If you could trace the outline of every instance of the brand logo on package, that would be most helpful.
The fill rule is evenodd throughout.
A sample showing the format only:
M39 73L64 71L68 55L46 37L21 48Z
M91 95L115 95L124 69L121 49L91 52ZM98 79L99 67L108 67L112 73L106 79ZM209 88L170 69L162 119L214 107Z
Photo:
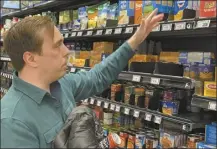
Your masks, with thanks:
M208 84L207 87L211 89L216 89L216 85L214 84Z

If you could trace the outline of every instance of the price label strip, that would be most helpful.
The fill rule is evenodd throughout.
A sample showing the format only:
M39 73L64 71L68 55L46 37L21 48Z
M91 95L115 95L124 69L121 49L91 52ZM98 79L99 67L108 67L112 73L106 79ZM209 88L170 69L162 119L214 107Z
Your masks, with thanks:
M210 20L199 20L201 21L197 21L196 29L197 28L208 28L210 25Z
M128 108L124 108L124 114L129 115L130 109Z
M104 30L97 30L96 35L102 35L103 31Z
M173 30L182 30L186 29L186 22L178 22L180 23L175 23L175 29Z
M93 105L95 100L92 98L91 97L90 104L92 104Z
M115 105L114 104L110 104L110 110L114 111L115 109Z
M152 29L152 32L156 32L160 31L160 25L156 26L156 27Z
M136 82L140 82L141 80L141 76L139 75L133 75L132 80L132 81Z
M147 121L151 121L152 115L147 113L145 115L145 120Z
M79 36L82 36L83 32L79 32L78 31L77 36L81 37Z
M157 124L161 124L161 122L162 118L157 116L155 116L154 122Z
M151 82L150 83L154 85L159 85L160 83L160 78L151 78Z
M99 99L97 102L97 106L101 106L101 101Z
M172 29L172 24L162 24L162 31L171 31Z
M140 112L135 110L133 116L137 118L139 117Z
M209 102L208 109L211 110L217 111L216 102L212 101L214 102Z
M127 27L125 31L126 35L128 33L133 33L133 27Z
M116 112L120 112L120 106L118 105L116 105L115 110Z
M76 32L72 32L71 35L71 37L75 37L76 36Z
M109 103L105 102L104 103L104 108L108 109L107 108L109 107Z
M182 129L186 131L187 130L187 126L185 124L184 126L183 124Z
M107 35L111 35L112 33L112 29L106 29L105 35L106 34Z
M69 34L70 33L67 33L63 36L66 38L68 38Z
M87 36L91 36L93 33L93 31L87 31Z
M116 28L114 34L121 34L122 30L122 28Z

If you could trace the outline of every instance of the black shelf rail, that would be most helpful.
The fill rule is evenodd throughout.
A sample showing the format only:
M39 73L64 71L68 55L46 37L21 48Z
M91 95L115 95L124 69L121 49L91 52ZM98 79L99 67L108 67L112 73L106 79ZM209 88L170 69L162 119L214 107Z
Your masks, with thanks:
M217 106L216 102L217 104L217 99L215 98L207 97L203 96L193 95L192 102L191 100L191 105L197 107L206 109L214 111L217 111Z
M161 37L168 38L192 37L216 37L216 18L201 18L199 19L190 19L178 21L169 21L161 22L160 25L153 30L148 37L149 38L157 38ZM89 40L93 40L95 39L100 40L109 38L116 39L121 39L130 37L137 29L139 25L128 25L126 26L109 27L103 28L94 29L78 30L62 30L61 32L65 39L65 41L78 40L84 39Z
M163 86L167 87L183 89L194 89L195 84L193 80L189 78L173 76L169 75L154 74L146 73L132 72L126 71L124 71L120 73L118 77L118 80L128 81L137 83L148 84L159 86ZM73 73L77 72L78 70L87 71L91 69L90 67L72 67L68 70Z
M192 120L184 117L178 116L174 116L166 115L157 111L155 111L148 109L144 108L140 108L136 106L134 106L119 102L109 100L109 99L102 98L100 97L95 96L84 100L83 99L83 103L87 104L100 106L106 109L110 109L112 111L118 112L122 112L127 115L133 115L133 116L138 118L139 117L143 118L147 121L152 121L157 124L161 124L164 120L167 121L169 121L175 123L180 128L184 131L189 132L197 128L203 128L205 125L205 123L197 119L198 120ZM199 114L194 114L197 115Z

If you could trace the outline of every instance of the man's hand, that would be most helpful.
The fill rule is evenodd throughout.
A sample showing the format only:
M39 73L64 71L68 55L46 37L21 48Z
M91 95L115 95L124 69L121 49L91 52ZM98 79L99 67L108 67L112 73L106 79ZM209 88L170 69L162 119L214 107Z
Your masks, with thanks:
M139 45L140 44L143 42L152 30L154 28L159 25L159 21L161 21L163 19L164 15L162 14L156 15L158 11L158 9L155 9L154 11L145 18L142 19L140 27L138 29L132 37L127 41L129 45L130 45L133 50L135 50Z

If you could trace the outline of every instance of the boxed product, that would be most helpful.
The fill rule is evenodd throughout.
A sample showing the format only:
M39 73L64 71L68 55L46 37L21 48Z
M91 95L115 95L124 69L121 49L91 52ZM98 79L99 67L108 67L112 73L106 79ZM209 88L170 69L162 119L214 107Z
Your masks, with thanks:
M101 57L103 53L102 51L91 51L90 54L91 52L90 57L91 60L96 60L101 61Z
M188 57L187 63L194 64L203 64L210 65L215 64L215 58L214 53L210 52L188 52L187 59Z
M143 17L143 1L139 0L135 1L135 11L134 24L140 24Z
M172 115L170 116L178 114L179 106L179 101L161 101L162 105L162 113L163 113L167 115Z
M216 146L208 144L206 144L203 142L197 142L196 148L209 149L216 149Z
M178 52L160 52L160 62L169 62L178 63L179 61L179 57L180 53Z
M87 29L88 20L87 7L80 7L78 10L78 18L80 21L80 26L81 24L80 29L82 30Z
M80 51L80 58L83 59L90 59L90 55L91 55L90 51Z
M179 57L179 63L184 64L188 64L188 52L180 52Z
M217 140L217 136L216 138L217 133L216 135L217 131L217 127L215 125L209 124L210 125L206 125L205 130L205 142L206 144L215 145L216 147Z
M87 8L88 18L88 29L91 29L96 28L98 15L98 5L92 5L94 6L90 6Z
M94 42L93 45L93 51L100 51L104 53L112 53L113 51L114 43L112 42Z
M111 2L107 2L98 6L98 13L97 24L97 28L101 28L106 27L107 20L109 7L110 3Z
M118 9L119 7L118 23L119 25L134 24L134 7L135 1L131 0L119 0L119 5Z
M199 79L205 81L210 81L214 80L214 66L201 64L199 66Z
M200 0L200 6L199 13L199 17L216 17L216 1L214 0Z
M216 82L214 81L205 81L204 84L204 96L216 98Z

